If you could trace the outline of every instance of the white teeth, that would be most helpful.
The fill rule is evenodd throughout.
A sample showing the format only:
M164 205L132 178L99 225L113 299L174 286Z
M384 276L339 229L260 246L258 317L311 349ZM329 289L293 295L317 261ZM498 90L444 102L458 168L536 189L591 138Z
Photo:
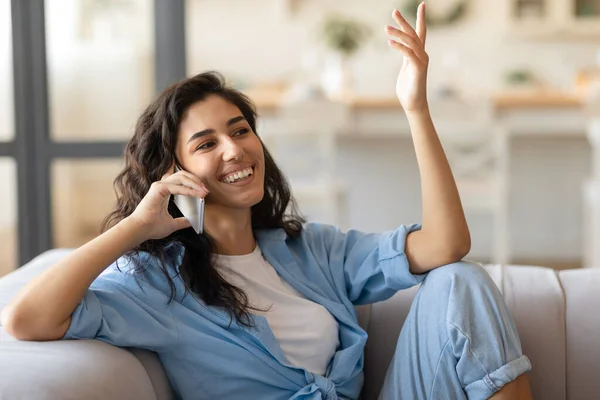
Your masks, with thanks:
M236 181L244 179L251 175L253 171L252 168L247 168L243 170L235 172L231 174L230 174L223 179L224 182L228 183L232 183Z

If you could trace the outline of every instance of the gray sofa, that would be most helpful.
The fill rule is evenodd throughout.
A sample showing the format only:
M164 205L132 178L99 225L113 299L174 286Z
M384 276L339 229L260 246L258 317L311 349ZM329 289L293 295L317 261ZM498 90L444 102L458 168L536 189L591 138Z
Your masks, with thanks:
M533 369L530 375L535 399L550 400L600 399L600 269L567 270L558 273L548 268L524 266L485 266L501 291L517 323L525 353L532 359ZM146 399L166 400L174 397L163 369L156 355L147 351L117 348L96 340L41 342L20 342L10 337L0 326L0 400L110 399L115 400ZM392 355L399 332L417 287L399 293L388 301L360 308L359 317L362 326L367 328L369 335L365 357L365 384L362 397L368 400L376 398ZM0 311L22 286L69 251L60 249L46 252L18 270L0 279Z

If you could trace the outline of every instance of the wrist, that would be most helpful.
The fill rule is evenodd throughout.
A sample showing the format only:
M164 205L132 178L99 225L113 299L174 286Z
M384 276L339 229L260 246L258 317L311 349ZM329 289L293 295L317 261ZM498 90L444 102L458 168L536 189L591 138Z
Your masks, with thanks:
M410 124L417 123L421 123L426 122L431 120L431 116L430 111L428 105L415 109L407 110L404 111Z
M408 117L419 118L430 115L430 112L428 103L426 103L420 106L408 109L405 109L405 112Z
M131 216L125 218L115 225L114 227L127 238L131 247L135 247L139 245L149 239L147 236L148 229L140 222Z

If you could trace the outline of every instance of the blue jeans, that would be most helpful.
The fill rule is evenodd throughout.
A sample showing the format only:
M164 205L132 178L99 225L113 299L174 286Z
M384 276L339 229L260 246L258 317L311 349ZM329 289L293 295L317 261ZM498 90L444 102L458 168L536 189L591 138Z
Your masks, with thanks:
M438 268L428 273L414 300L400 334L394 357L389 367L380 396L384 400L401 399L405 400L426 399L486 399L523 373L531 369L529 359L523 355L520 340L512 318L497 287L484 269L474 264L460 262Z

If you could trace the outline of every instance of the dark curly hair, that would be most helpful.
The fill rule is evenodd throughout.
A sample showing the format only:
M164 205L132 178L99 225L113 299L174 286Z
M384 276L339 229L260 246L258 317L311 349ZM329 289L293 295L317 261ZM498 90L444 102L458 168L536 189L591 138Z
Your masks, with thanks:
M255 107L251 100L239 91L227 85L222 75L212 70L180 81L167 88L156 97L142 114L137 122L134 135L126 145L124 153L125 166L113 182L117 198L116 209L110 213L102 223L102 232L131 215L148 191L152 183L160 180L176 160L175 151L177 136L183 114L191 105L211 95L217 95L238 107L255 133L257 115ZM171 288L169 303L176 297L172 271L176 271L185 284L185 295L191 292L207 305L221 307L228 311L231 317L246 326L252 326L249 301L243 290L229 283L218 273L211 260L214 244L208 234L197 235L192 228L185 228L159 240L148 240L125 254L133 262L136 279L151 266L140 261L139 252L145 252L155 257ZM251 221L253 229L282 229L291 237L296 237L300 234L304 220L299 214L288 183L261 140L265 157L264 198L251 208ZM184 251L179 270L173 264L173 254L168 252L173 244L183 246ZM168 205L168 212L174 217L182 216L171 198Z

